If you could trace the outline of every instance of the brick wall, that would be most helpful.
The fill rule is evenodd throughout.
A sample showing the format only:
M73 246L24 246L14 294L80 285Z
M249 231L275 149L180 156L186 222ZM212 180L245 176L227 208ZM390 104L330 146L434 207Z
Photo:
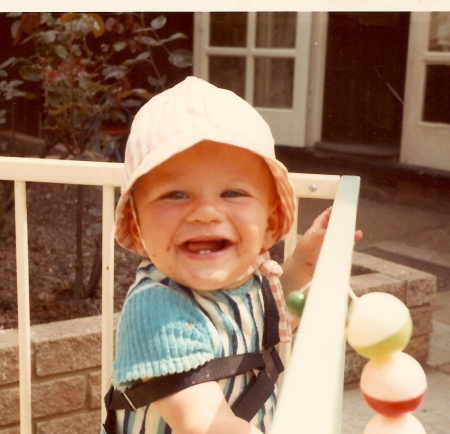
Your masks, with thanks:
M101 340L101 321L100 316L35 326L31 330L32 350L32 396L33 434L98 434L100 430L100 414L101 392L100 388ZM429 338L432 328L432 304L436 291L436 277L407 267L355 252L353 262L355 274L351 279L351 285L357 295L375 291L388 292L400 298L410 309L414 325L413 337L406 351L423 364L428 360ZM0 335L0 434L19 434L18 339L17 330L1 330ZM346 382L358 381L362 369L366 361L347 347L345 377Z
M93 317L34 326L31 328L33 433L38 434L100 434L101 372L101 316ZM0 434L19 434L19 396L18 335L17 330L2 330L0 336Z

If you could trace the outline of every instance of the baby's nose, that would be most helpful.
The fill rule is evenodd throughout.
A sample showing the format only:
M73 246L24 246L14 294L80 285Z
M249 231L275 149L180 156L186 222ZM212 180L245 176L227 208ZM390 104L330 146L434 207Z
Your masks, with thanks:
M187 220L191 223L200 222L202 223L219 222L224 220L224 211L220 205L216 201L208 200L199 200L194 203L187 216Z

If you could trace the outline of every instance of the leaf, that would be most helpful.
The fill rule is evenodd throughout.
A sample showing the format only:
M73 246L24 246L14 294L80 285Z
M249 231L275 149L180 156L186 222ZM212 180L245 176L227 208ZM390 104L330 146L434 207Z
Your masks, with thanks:
M125 48L126 48L127 44L125 41L121 41L121 42L114 43L113 48L117 53Z
M145 28L141 28L135 29L134 28L133 33L144 32L150 31L154 30L150 27L143 27Z
M118 20L117 19L112 17L108 17L105 24L105 27L107 31L114 32L118 24Z
M152 30L157 30L161 28L165 25L167 20L165 16L163 15L160 16L151 21L151 26Z
M149 76L148 79L149 84L156 87L157 86L163 85L166 81L167 77L168 76L164 75L158 79L152 76Z
M39 70L29 65L25 65L20 68L19 72L21 77L25 80L29 81L36 82L40 81L42 79L41 74Z
M41 41L46 44L51 44L55 42L57 33L55 30L48 30L50 31L42 32L40 35Z
M21 16L20 20L21 24L21 27L26 34L32 34L35 29L39 27L40 23L40 13L22 13Z
M173 40L180 39L188 39L188 37L184 34L180 32L179 32L172 35L168 38L164 39L162 39L158 42L163 43L165 43Z
M59 45L54 46L54 50L57 55L62 59L64 60L69 58L69 53L67 49L62 45L57 44Z
M148 76L147 80L149 84L153 86L157 86L158 81L155 77L151 76Z
M148 36L136 36L134 39L138 42L145 45L156 46L157 46L161 45L159 41L155 40L155 39Z
M179 49L174 51L169 55L169 62L173 65L179 68L186 68L192 66L192 52L189 50L183 49Z
M17 80L11 80L8 85L12 87L17 86L23 83L23 82L24 81L20 80L15 79Z
M106 80L110 78L120 79L125 77L126 75L126 71L124 67L118 66L114 66L110 65L102 70L102 74L104 75L104 79Z
M77 21L74 27L75 28L75 32L85 35L89 34L91 32L91 28L92 26L90 21L93 21L86 15L84 15Z
M105 23L105 29L113 34L121 34L124 32L125 28L123 24L117 19L113 17L108 17Z
M80 57L82 56L82 51L80 45L76 44L73 44L72 47L72 52L75 56Z
M8 66L14 62L15 61L15 57L12 57L10 58L0 65L0 69L2 69Z
M99 37L102 36L105 30L105 24L103 19L99 14L93 13L86 14L91 18L90 23L91 30L95 37Z
M150 57L150 52L146 51L147 52L143 52L136 57L136 61L141 60L148 59L146 58Z
M16 20L11 26L11 34L13 38L15 44L19 41L21 33L21 24L20 20Z
M43 12L45 13L41 13L41 24L46 24L50 27L53 27L55 24L55 19L50 12Z
M18 86L23 83L21 80L13 80L9 83L3 80L0 84L0 89L3 94L4 99L9 101L10 100L11 100L15 97L21 97L26 95L26 93L22 91L15 88L15 86Z
M76 13L63 13L60 17L61 22L66 23L74 20L78 18L78 14Z

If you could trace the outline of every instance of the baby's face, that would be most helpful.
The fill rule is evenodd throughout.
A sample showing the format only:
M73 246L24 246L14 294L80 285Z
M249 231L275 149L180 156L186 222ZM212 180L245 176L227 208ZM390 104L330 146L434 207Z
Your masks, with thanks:
M133 194L144 248L149 258L161 272L179 283L198 290L232 289L242 285L249 277L242 277L259 254L272 246L279 228L278 201L272 176L264 160L252 152L233 146L204 141L171 158L142 177L136 182Z

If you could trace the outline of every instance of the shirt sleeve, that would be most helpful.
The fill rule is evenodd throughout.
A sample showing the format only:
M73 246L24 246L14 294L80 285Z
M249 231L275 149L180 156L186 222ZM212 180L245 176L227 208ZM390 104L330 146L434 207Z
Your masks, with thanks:
M171 288L151 285L151 287L140 289L127 299L118 326L116 352L116 358L113 366L115 387L119 389L126 388L128 384L135 382L142 379L189 371L202 365L214 357L212 343L205 318L189 299Z

